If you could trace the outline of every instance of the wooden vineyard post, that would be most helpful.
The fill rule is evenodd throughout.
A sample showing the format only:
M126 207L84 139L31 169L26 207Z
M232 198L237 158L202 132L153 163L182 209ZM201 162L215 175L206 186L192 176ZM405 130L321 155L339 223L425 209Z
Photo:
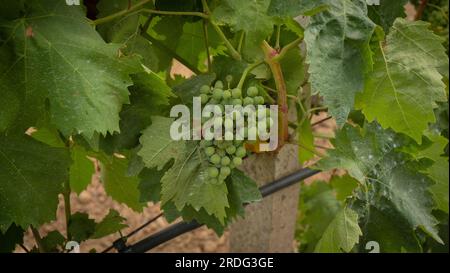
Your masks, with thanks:
M294 239L299 193L299 184L296 184L273 195L266 198L261 202L250 205L246 208L246 217L234 223L230 229L230 252L246 253L250 252L261 253L267 253L272 252L276 253L293 252L294 248ZM242 169L261 186L290 174L301 168L297 161L298 149L295 145L287 144L277 154L260 154L247 159Z

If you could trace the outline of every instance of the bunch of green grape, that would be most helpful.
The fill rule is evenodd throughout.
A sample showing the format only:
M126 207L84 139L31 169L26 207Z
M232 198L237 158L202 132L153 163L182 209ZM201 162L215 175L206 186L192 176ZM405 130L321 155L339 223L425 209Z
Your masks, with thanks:
M234 140L230 141L224 140L215 140L211 141L203 141L204 150L209 160L209 166L207 172L209 183L223 183L230 174L233 169L241 165L244 157L250 154L246 149L245 141L241 140ZM259 91L257 87L253 86L248 88L244 95L240 88L230 89L230 83L232 80L231 76L227 76L227 88L222 81L217 81L212 87L206 85L201 87L200 92L201 101L203 105L215 105L219 106L224 114L218 120L214 120L213 123L217 122L228 128L228 122L232 122L225 114L225 105L241 106L254 105L257 110L258 105L265 105L266 101ZM248 135L250 130L255 130L255 136L257 132L257 127L247 128L247 122L244 123L245 127L241 128L233 127L233 133L227 131L222 139L228 139L233 138L236 134L240 134L245 139ZM273 122L272 118L268 118L263 121L267 122L267 126L271 126ZM233 134L233 137L227 137L227 134ZM266 115L270 115L270 111L267 111ZM238 119L234 115L233 118Z
M208 157L209 162L209 166L207 170L208 182L214 184L218 184L223 183L230 174L233 169L239 166L243 163L243 159L247 156L247 151L245 147L244 141L240 141L236 140L233 141L216 140L212 141L204 141L204 149L205 153Z

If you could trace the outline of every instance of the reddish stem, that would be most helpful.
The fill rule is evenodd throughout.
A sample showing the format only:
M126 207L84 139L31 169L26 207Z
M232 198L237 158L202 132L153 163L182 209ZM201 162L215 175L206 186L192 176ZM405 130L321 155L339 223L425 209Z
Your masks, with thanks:
M415 18L416 21L421 19L425 10L426 6L427 8L428 0L421 0L420 4L417 10L417 12Z
M271 69L276 85L278 96L279 118L279 134L278 149L284 146L284 145L289 138L288 127L288 111L287 90L285 81L281 67L280 62L275 58L280 54L277 50L271 47L268 43L264 41L262 47L265 54L265 60Z

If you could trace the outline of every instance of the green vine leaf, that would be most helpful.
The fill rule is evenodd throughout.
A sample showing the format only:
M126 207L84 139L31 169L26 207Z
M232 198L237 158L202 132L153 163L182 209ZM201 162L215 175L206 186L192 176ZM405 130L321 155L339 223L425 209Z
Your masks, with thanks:
M95 172L95 168L94 163L91 159L88 158L89 154L82 146L75 146L71 148L71 154L72 164L70 168L70 186L73 191L79 194L86 189L89 184L91 183L92 177Z
M13 224L4 232L3 233L0 229L0 253L10 253L14 251L17 244L22 244L23 242L24 230L14 224Z
M393 24L396 18L404 18L406 15L405 6L408 0L398 0L394 1L390 0L380 0L380 5L374 5L368 6L368 15L371 20L375 23L383 28L387 34L389 30Z
M123 203L135 211L141 212L146 204L141 202L140 201L140 194L138 188L139 182L139 178L135 176L128 176L128 169L129 161L126 155L119 157L115 155L111 156L108 156L104 154L99 154L95 156L101 161L101 179L104 185L106 193L116 201Z
M58 231L50 231L43 239L42 237L42 242L41 242L44 249L48 252L54 252L56 253L62 250L64 246L64 243L66 240L62 234Z
M322 237L317 244L314 252L319 253L331 253L350 252L353 248L359 241L359 238L362 234L360 227L358 225L358 214L350 208L344 208L338 213L334 219L327 228L324 233Z
M338 133L336 137L332 142L335 149L328 152L327 157L322 160L318 163L318 168L325 170L330 170L335 168L339 168L347 170L349 175L361 182L365 183L369 174L386 155L388 153L394 150L400 143L393 132L384 131L376 124L372 124L362 131L357 127L353 127L348 125L343 127Z
M101 139L101 147L111 153L124 151L122 150L132 149L138 145L142 130L143 130L151 124L151 117L154 115L166 115L169 111L170 100L175 97L171 89L160 76L153 72L146 69L146 72L139 73L131 75L134 83L130 88L130 105L125 105L120 113L120 133L110 134Z
M352 177L369 187L369 203L376 207L381 211L396 211L410 227L411 231L420 228L438 242L442 242L436 229L437 221L432 214L434 203L430 192L431 180L421 172L422 167L403 154L396 151L400 140L391 132L385 131L376 124L370 124L362 131L347 125L337 135L334 144L337 148L329 152L329 155L318 164L325 169L340 168L347 170Z
M310 16L315 14L321 11L326 9L328 4L329 0L271 0L270 5L268 10L268 14L272 16L283 17L296 17L300 15L306 15Z
M96 224L94 233L90 236L90 238L95 239L101 238L119 231L129 226L123 223L126 219L120 216L120 214L115 210L110 210L108 214L102 219L102 221Z
M142 148L138 153L142 158L147 168L153 168L157 167L160 171L169 161L174 160L172 167L165 173L161 180L162 187L161 192L161 201L163 205L170 201L174 203L178 210L182 210L186 205L190 205L198 211L203 208L210 214L216 216L223 224L226 215L225 208L229 206L227 196L228 191L225 184L215 184L207 183L207 178L206 171L208 162L198 142L194 142L174 141L170 136L170 128L172 123L172 119L158 117L154 117L152 125L145 130L141 139Z
M69 179L70 156L66 149L58 148L54 148L37 141L26 135L13 137L0 134L0 208L0 231L6 231L13 223L25 229L30 225L37 226L55 219L55 213L58 203L58 194L62 193L63 189L63 183Z
M313 252L318 242L322 237L325 231L336 216L341 210L343 206L336 198L336 195L329 183L321 181L317 181L309 185L302 186L299 203L299 210L301 213L297 222L297 237L300 242L300 252L305 253L309 253Z
M244 216L245 211L244 204L260 201L262 198L261 194L255 182L238 169L233 169L231 176L227 179L226 183L228 190L228 197L229 207L226 208L226 215L225 224L218 219L218 218L207 213L205 209L196 210L191 206L185 206L182 211L178 211L173 203L169 202L163 207L166 218L169 221L173 221L181 215L185 221L189 222L194 220L212 229L220 236L224 233L225 227L240 216Z
M68 231L71 235L73 240L80 242L87 240L94 234L96 226L96 224L94 220L89 218L89 215L85 213L78 212L70 216L69 229Z
M442 210L448 214L449 212L449 163L448 158L440 157L434 163L430 168L428 168L426 172L429 176L436 183L431 186L430 190L438 209Z
M261 52L260 48L261 42L273 32L273 22L271 17L267 13L270 4L270 0L256 0L252 1L230 0L223 0L214 10L212 16L213 20L220 25L226 25L230 27L233 32L237 33L241 31L245 32L245 41L244 54L250 59L254 59L262 56L262 52L259 56L258 52Z
M409 22L404 19L397 19L385 41L382 38L373 43L374 57L374 69L367 77L364 92L358 97L357 108L361 109L369 121L377 120L384 128L391 128L397 132L403 133L411 137L419 144L422 140L422 134L428 128L428 124L437 122L433 111L437 102L447 100L444 83L442 81L442 77L438 70L443 64L448 64L448 58L442 45L442 39L428 30L429 24L422 22Z
M132 13L126 16L98 26L97 30L102 36L106 42L111 43L120 44L122 52L127 55L134 55L136 54L142 57L142 64L143 64L154 71L162 71L167 67L161 67L157 51L152 43L140 35L141 29L147 19L143 14L136 13ZM97 18L99 19L123 10L127 9L130 3L130 0L110 0L108 1L101 1L97 4L97 8L99 11ZM153 8L153 3L147 3L143 8ZM138 0L132 0L130 4L134 5L140 1Z
M414 233L410 229L410 225L404 218L404 217L395 210L386 209L382 209L383 207L390 208L390 204L384 199L379 201L380 202L379 206L374 206L367 204L367 200L364 199L352 205L354 209L359 212L360 217L359 221L362 228L363 235L361 239L359 248L360 252L365 252L369 251L365 247L368 242L373 241L377 242L380 246L380 253L399 253L403 252L414 253L418 253L422 251L418 240Z
M127 87L132 83L128 75L142 70L136 58L121 57L118 45L106 44L87 21L81 7L73 7L57 0L33 0L27 2L26 16L15 20L3 21L0 25L1 55L10 54L0 65L0 90L2 97L11 98L13 104L7 108L9 120L0 122L4 128L21 133L35 124L36 120L45 113L45 100L49 99L51 120L66 136L75 132L90 137L96 132L104 134L119 130L119 112L123 104L129 102ZM20 128L11 129L16 123Z
M355 95L364 89L364 73L367 69L368 58L366 54L368 45L376 24L368 19L365 0L337 0L330 2L327 10L314 16L305 33L305 40L308 50L307 61L310 65L309 72L313 91L318 92L324 97L324 102L329 108L330 113L335 117L338 125L343 126L354 105Z

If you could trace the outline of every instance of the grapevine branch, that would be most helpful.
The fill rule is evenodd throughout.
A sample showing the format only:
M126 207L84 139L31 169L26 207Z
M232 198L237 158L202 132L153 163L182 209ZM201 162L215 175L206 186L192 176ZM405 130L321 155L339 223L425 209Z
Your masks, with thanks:
M121 11L102 18L92 21L90 22L95 26L109 22L115 19L123 16L133 12L137 10L148 3L152 2L152 0L144 0L140 2L139 2L132 6L129 6L129 8Z
M208 5L206 0L202 0L202 3L204 11L206 15L209 22L218 34L221 39L225 44L230 53L233 58L240 61L242 59L240 54L234 47L217 24L217 23L212 20L211 19L209 15L211 14L211 11Z
M260 61L255 63L251 65L250 65L245 69L239 82L237 88L242 89L245 82L245 80L250 72L263 63L263 61Z
M275 57L278 55L278 50L273 49L265 40L262 45L263 50L265 55L265 61L269 66L272 72L275 82L278 94L279 120L279 139L278 141L280 149L289 138L288 125L288 113L287 94L287 90L286 85L280 63Z
M420 3L420 5L418 9L417 10L416 17L415 15L415 20L420 20L422 17L428 3L428 0L421 0Z
M208 72L212 71L211 70L212 65L211 62L211 55L209 47L209 38L207 25L207 21L205 20L204 19L202 23L204 38L205 46L207 58Z
M153 0L145 0L132 6L127 9L93 21L90 23L95 26L109 22L118 18L124 16L133 12L140 13L147 13L161 15L189 16L194 16L202 18L208 21L217 33L229 51L232 58L236 60L241 60L242 58L239 52L236 50L223 32L218 24L212 20L210 16L211 12L205 0L201 0L204 8L204 12L185 12L165 11L143 8L141 7Z

